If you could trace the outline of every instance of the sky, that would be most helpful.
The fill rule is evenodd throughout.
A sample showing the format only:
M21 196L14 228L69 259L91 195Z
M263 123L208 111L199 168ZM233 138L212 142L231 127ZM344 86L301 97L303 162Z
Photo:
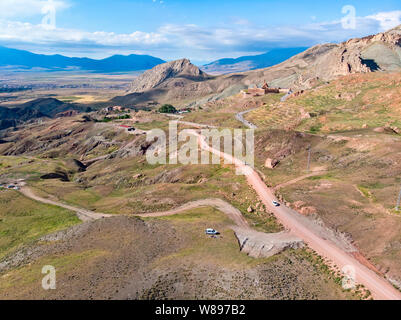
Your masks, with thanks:
M63 54L68 56L102 58L115 54L149 54L169 61L186 57L199 64L224 58L263 53L274 48L310 46L320 43L345 41L350 38L364 36L387 30L401 24L401 0L348 0L344 1L280 0L137 0L0 0L0 45L47 54Z

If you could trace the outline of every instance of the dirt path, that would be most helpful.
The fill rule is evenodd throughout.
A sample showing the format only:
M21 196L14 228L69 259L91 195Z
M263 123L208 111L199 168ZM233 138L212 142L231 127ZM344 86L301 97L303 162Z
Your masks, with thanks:
M319 234L315 229L310 227L299 213L285 206L275 207L271 202L276 199L272 189L269 189L254 169L230 155L224 153L209 146L200 134L194 132L199 138L199 143L201 148L233 162L237 168L241 170L245 175L250 186L255 190L262 201L269 210L274 213L278 220L294 235L300 238L312 249L322 256L328 259L337 267L341 270L345 267L352 267L355 271L355 281L364 285L372 294L375 299L382 300L401 300L401 293L393 287L390 283L374 272L359 262L351 253L347 252L332 241Z
M241 122L247 127L251 129L257 129L257 126L244 118L243 116L248 113L253 112L251 111L255 110L259 108L254 108L252 109L238 113L235 116L237 120Z
M389 210L385 208L382 204L376 203L375 203L371 197L367 197L358 187L357 185L353 185L356 191L364 198L368 200L371 206L375 207L377 211L393 216L400 218L401 216L393 213Z
M169 216L173 215L178 214L187 210L193 209L201 207L213 207L222 212L226 214L230 219L234 221L237 226L243 228L248 229L250 228L248 223L239 210L227 202L220 199L204 199L200 200L194 201L183 205L178 208L168 211L164 212L160 212L141 214L135 215L141 217L156 217Z
M273 188L274 190L278 190L287 186L292 185L307 178L321 175L323 173L328 171L324 170L318 170L320 171L315 171L309 174L304 175L288 181L284 183L278 185Z
M60 202L47 199L38 196L34 194L34 193L30 188L25 186L20 189L20 192L25 195L25 196L34 200L40 202L47 204L53 205L67 209L76 212L76 213L80 220L85 221L91 221L107 217L111 217L113 215L107 214L99 213L65 204Z

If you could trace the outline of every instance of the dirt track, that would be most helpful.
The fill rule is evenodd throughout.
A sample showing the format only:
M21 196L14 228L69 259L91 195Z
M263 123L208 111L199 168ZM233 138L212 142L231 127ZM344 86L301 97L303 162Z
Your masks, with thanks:
M109 214L98 213L80 208L79 208L59 202L43 198L36 195L33 192L30 188L25 186L20 189L21 193L25 195L27 197L32 199L43 203L57 206L76 212L78 217L83 221L90 221L113 216Z
M245 119L244 118L243 116L248 113L249 113L254 110L258 109L259 108L254 108L252 109L238 113L235 116L237 120L241 122L247 127L251 129L257 129L257 126L249 121Z
M274 189L274 190L278 190L280 189L296 183L310 177L318 176L327 171L323 170L319 170L321 171L315 171L309 174L304 175L291 180L275 186Z
M237 168L241 170L246 175L248 183L257 193L262 201L269 210L274 213L278 220L289 230L296 236L302 239L315 251L320 255L330 260L340 269L350 266L355 270L355 281L362 284L369 289L375 299L382 300L401 300L401 293L393 287L390 283L362 264L350 254L336 245L335 243L327 239L312 228L305 224L305 220L301 219L299 213L285 206L275 207L271 202L276 199L272 190L268 188L254 169L232 156L210 147L200 135L194 131L194 134L198 136L201 148L233 162Z
M320 255L330 260L336 266L341 269L346 266L352 266L355 271L355 276L356 282L365 285L370 291L375 299L382 300L401 300L401 293L393 287L390 283L362 264L349 253L311 228L305 222L296 211L284 206L276 207L272 205L272 201L276 200L273 191L269 189L254 169L246 165L241 161L229 155L223 153L210 147L199 134L193 131L199 138L199 143L201 148L233 162L235 166L244 172L247 178L248 183L257 193L264 204L291 233L301 239ZM94 220L111 216L105 214L93 212L36 196L29 188L25 187L20 190L25 196L41 202L62 207L75 212L83 221ZM164 213L164 215L169 215L198 206L199 208L199 203L206 205L212 204L206 200L200 200L197 205L191 204L184 205L183 207ZM221 210L231 216L236 223L244 224L242 214L240 217L231 209L224 204ZM221 206L223 203L215 203L211 206ZM160 215L160 213L154 213L154 216ZM153 214L148 214L145 216L150 216Z
M190 202L178 208L168 211L164 212L160 212L140 214L136 216L143 217L157 217L174 215L188 210L200 207L213 207L226 214L229 218L235 222L237 226L247 229L250 228L246 220L238 209L234 207L230 204L220 199L204 199L196 201Z

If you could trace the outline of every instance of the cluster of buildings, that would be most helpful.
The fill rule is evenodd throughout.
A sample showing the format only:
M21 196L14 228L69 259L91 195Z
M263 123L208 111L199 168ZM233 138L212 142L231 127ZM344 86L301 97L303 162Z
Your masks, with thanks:
M278 88L270 88L266 81L264 81L264 84L260 87L256 86L251 88L249 88L246 90L242 90L241 93L243 97L247 97L251 96L253 97L257 96L261 96L272 93L280 93L282 89Z
M103 113L118 112L127 112L131 111L127 108L120 106L111 106L109 107L103 108L102 111Z

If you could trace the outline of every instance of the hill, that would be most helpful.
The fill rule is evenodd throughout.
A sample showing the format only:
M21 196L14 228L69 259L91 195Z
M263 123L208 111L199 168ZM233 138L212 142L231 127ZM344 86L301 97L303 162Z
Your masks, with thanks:
M163 85L164 86L171 82L177 83L176 79L180 79L181 82L186 80L190 82L191 81L201 81L206 80L211 78L209 76L194 65L187 59L182 59L159 65L150 70L147 71L140 76L132 83L130 93L139 92L143 92L147 90L159 87Z
M329 81L341 76L358 73L363 73L379 71L396 71L401 69L401 25L386 32L362 38L352 39L339 44L329 44L317 45L291 58L283 63L273 67L258 71L253 71L246 73L248 79L255 81L259 81L264 78L276 86L300 88L301 89L310 88L322 82Z
M65 103L59 100L52 98L41 98L19 105L13 108L3 107L5 106L0 106L0 130L15 126L22 122L27 121L34 119L41 118L53 118L57 115L64 112L68 111L72 111L79 112L84 110L84 107L76 104Z
M359 73L365 73L381 71L395 71L401 69L401 26L385 32L362 38L352 39L339 44L327 44L317 45L277 65L268 68L239 73L217 76L211 76L206 74L185 59L161 65L145 73L134 81L129 95L115 98L113 102L128 105L132 104L161 103L166 102L194 106L235 94L251 85L260 85L266 80L271 87L289 88L300 90L311 88L342 76ZM176 70L173 66L179 67ZM187 73L187 69L192 71Z
M86 58L72 58L60 55L49 55L35 54L28 51L13 49L5 47L0 47L0 67L29 69L34 68L42 68L52 70L64 70L75 69L98 72L111 72L134 71L145 70L150 69L159 64L164 63L161 59L146 55L136 55L134 54L126 56L119 55L115 55L105 59L97 60Z
M231 58L227 58L218 60L205 65L201 67L202 70L210 74L225 74L237 72L243 72L251 70L266 68L280 63L290 58L295 55L300 53L308 49L307 47L298 47L294 48L284 48L274 49L267 52L263 54L251 56L243 56L235 59Z

